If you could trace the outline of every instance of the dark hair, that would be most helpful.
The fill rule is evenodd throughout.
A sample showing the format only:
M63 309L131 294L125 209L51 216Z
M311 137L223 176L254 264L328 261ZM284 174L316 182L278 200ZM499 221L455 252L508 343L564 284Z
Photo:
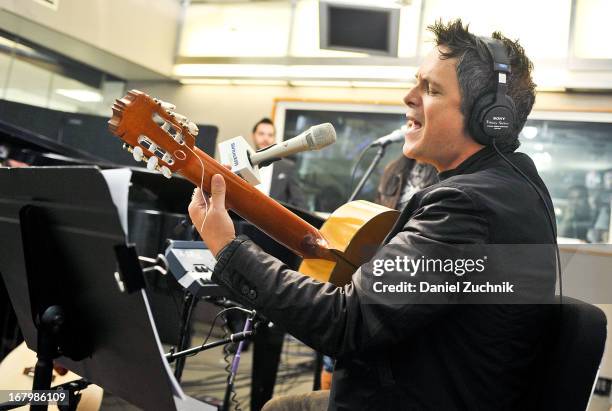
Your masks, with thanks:
M265 117L258 121L254 126L252 130L252 131L254 134L257 128L260 124L268 124L273 126L274 128L274 124L270 118Z
M496 92L496 83L492 66L492 58L483 41L469 31L469 24L464 26L460 18L444 24L440 19L427 28L435 35L436 45L448 48L446 52L440 51L442 58L458 58L456 70L462 99L461 104L461 110L465 118L464 126L467 131L471 112L477 99L487 93ZM499 40L504 44L510 60L511 68L511 73L508 79L508 94L513 100L516 106L517 116L513 125L511 137L498 142L498 146L512 151L519 147L518 135L523 127L535 101L535 84L532 79L531 74L533 67L532 63L517 40L513 41L504 36L499 32L493 32L492 37Z

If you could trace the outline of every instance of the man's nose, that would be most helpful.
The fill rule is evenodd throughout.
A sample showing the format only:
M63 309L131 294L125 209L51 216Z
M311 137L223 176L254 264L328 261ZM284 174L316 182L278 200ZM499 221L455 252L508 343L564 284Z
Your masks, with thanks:
M418 105L420 97L419 96L416 87L412 87L405 96L403 100L406 105L410 107L413 107Z

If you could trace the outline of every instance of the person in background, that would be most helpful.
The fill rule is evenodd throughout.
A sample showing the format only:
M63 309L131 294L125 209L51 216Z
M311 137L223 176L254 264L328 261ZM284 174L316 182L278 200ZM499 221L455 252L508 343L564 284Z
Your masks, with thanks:
M287 158L283 158L268 166L260 168L261 183L257 187L263 192L276 200L284 202L297 207L304 208L305 204L304 196L295 174L295 162ZM276 131L273 122L268 118L263 118L254 125L251 137L256 150L262 150L276 143Z
M382 176L377 190L376 203L401 211L415 193L422 189L438 182L437 170L431 165L413 160L403 155L387 165Z
M610 226L612 202L612 169L608 169L603 172L602 181L602 189L595 197L594 201L593 216L593 224L587 235L589 242L596 243L606 243L610 242Z
M559 235L563 237L579 239L585 241L587 240L587 233L593 222L591 207L589 203L587 186L581 185L575 185L568 188L567 205L561 219L559 230Z

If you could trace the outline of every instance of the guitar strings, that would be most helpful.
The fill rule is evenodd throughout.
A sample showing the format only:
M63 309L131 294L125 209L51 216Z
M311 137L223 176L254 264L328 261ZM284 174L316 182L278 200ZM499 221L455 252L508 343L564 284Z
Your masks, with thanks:
M203 189L205 170L205 166L203 161L186 143L185 146L198 160L200 164L201 168L201 180L199 188L201 194L205 209L205 215L199 229L200 233L202 232L208 216L209 210L209 204ZM182 116L187 123L187 118L181 115L177 115L179 114L174 112L175 116ZM191 136L191 132L188 126L187 127L188 132ZM196 136L193 136L195 140ZM212 182L211 180L211 186ZM212 186L211 187L212 192Z
M186 143L185 146L199 161L202 169L201 176L201 182L199 187L202 198L204 202L205 208L205 215L199 230L201 233L202 231L208 216L209 207L208 206L208 202L204 193L203 187L205 170L204 162L202 160ZM212 180L211 183L212 186Z

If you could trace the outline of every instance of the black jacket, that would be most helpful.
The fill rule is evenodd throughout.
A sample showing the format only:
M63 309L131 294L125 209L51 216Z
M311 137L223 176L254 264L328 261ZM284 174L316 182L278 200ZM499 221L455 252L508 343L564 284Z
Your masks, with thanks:
M236 300L255 308L308 345L336 359L329 410L429 410L441 411L464 410L521 410L524 393L529 387L535 359L541 348L545 324L549 317L549 306L527 305L379 304L366 304L363 266L355 272L352 282L343 287L318 282L288 269L279 261L263 252L247 238L239 237L220 252L212 279L228 288ZM424 245L447 244L552 244L554 238L542 203L535 191L490 148L484 148L455 169L440 174L440 181L413 196L375 258L393 258L399 255L416 257ZM551 209L550 197L530 158L521 153L509 153L508 157L540 187ZM552 298L554 292L554 259L546 258L543 271L533 273L544 283L540 292Z
M295 167L295 162L289 159L281 159L272 164L273 169L270 190L270 197L277 200L302 208L306 208L305 198L299 183L296 178Z

